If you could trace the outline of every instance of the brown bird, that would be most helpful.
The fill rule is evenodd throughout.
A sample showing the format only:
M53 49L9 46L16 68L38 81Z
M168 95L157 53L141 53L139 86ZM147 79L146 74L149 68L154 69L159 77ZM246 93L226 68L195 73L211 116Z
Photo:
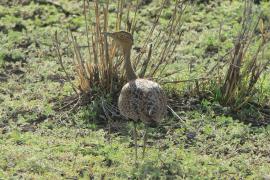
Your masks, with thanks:
M129 32L122 31L110 33L106 32L105 34L112 38L118 46L122 48L124 55L124 65L125 71L128 81L128 83L124 85L121 91L118 101L118 106L121 114L127 118L131 119L134 123L134 141L136 149L135 150L135 157L137 162L137 133L136 126L137 122L141 121L147 126L155 127L164 117L166 113L167 109L167 100L164 92L158 83L145 79L138 78L133 69L132 64L130 59L133 42L133 37ZM147 137L147 127L146 129L144 137L143 154L143 158L145 151L145 145Z

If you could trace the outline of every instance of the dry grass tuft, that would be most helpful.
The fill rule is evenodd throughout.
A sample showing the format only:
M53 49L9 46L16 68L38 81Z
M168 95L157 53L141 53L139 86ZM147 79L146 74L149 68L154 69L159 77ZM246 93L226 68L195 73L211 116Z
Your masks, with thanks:
M93 96L98 92L103 94L117 94L126 81L125 78L123 68L123 58L122 54L111 40L104 37L102 32L124 30L133 34L137 37L137 28L136 26L138 22L137 13L139 5L139 1L137 1L135 5L130 4L126 5L123 0L117 0L117 10L114 12L109 12L110 1L108 0L102 5L97 0L91 3L85 0L84 3L85 29L85 37L87 40L87 50L85 51L81 48L75 35L70 31L68 35L69 42L72 47L72 52L74 59L73 63L76 73L77 85L72 85L77 94L87 94ZM160 26L159 21L166 4L166 0L164 0L156 13L156 16L153 25L143 38L140 50L137 54L133 53L132 61L135 70L140 78L153 78L159 81L164 77L169 75L165 73L166 66L174 61L171 57L174 55L176 47L180 40L181 35L182 17L185 7L184 2L179 0L175 4L171 19L165 27L166 28ZM61 45L57 32L54 39L55 46L61 66L65 70L63 60L61 53ZM110 29L109 20L112 16L116 17L116 21L113 29ZM90 11L94 11L95 17L89 17ZM132 13L134 17L130 17ZM135 43L137 42L135 38ZM70 76L66 73L68 77Z
M229 64L227 71L225 76L218 78L220 89L221 91L220 96L220 103L226 106L232 106L234 110L238 110L251 100L256 91L256 84L270 63L270 59L265 56L264 51L269 45L270 39L270 32L267 32L264 28L263 19L262 21L261 15L256 15L252 6L253 5L252 1L245 1L245 5L242 20L241 28L237 37L236 38L233 49L227 54L223 57ZM214 70L211 70L211 73L216 70L216 75L219 70L221 66L217 65Z

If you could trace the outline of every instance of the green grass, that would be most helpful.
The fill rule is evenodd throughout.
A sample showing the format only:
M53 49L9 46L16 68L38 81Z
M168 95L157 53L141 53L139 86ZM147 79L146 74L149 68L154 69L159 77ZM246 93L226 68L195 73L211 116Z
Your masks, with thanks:
M128 132L120 135L112 134L110 143L108 133L102 129L95 129L95 130L62 126L58 126L53 123L49 122L44 123L38 126L35 132L27 132L23 133L17 128L11 129L0 137L0 145L2 154L0 158L1 175L4 179L9 176L29 178L39 178L44 177L49 178L70 178L74 176L81 178L85 177L93 176L97 178L104 176L108 178L119 179L133 178L137 177L144 178L148 177L197 178L203 177L216 179L219 178L260 178L269 173L269 137L270 127L262 128L253 128L233 120L229 117L220 116L215 118L196 112L190 112L185 115L187 119L187 132L180 128L175 128L179 123L173 121L166 123L167 125L158 130L151 129L150 138L145 160L139 159L139 169L134 164L134 147L131 147L132 142ZM124 127L130 132L130 126ZM142 132L143 128L139 128L140 135ZM139 154L141 155L142 148L139 148Z
M0 6L0 117L0 179L68 179L86 179L90 177L110 179L160 179L241 179L261 179L270 173L269 156L270 126L255 127L232 118L229 112L214 101L206 100L199 102L190 110L185 110L177 112L186 122L186 128L177 120L169 116L164 121L160 127L150 130L145 159L141 159L142 149L140 145L138 168L134 163L134 146L131 138L132 130L132 124L119 121L113 123L115 129L112 134L108 134L108 124L95 116L98 114L96 101L69 113L63 110L59 111L54 108L62 99L73 94L72 89L66 78L57 60L52 44L51 38L56 30L60 32L69 26L79 34L84 30L84 21L81 12L82 2L61 0L60 4L73 15L67 16L54 6L31 3L27 5L5 6L3 2ZM233 46L233 39L240 27L238 20L241 15L242 3L234 0L231 5L228 1L208 5L198 4L188 8L184 16L183 35L181 43L177 50L176 63L168 66L168 70L182 68L173 78L182 80L200 77L210 68L220 55L224 54ZM148 16L158 7L155 1L149 5L142 6L139 15L139 31L136 37L142 37L147 30L152 18ZM252 97L262 104L269 104L269 74L265 74L258 84L258 92ZM192 83L181 83L175 87L180 92L187 92ZM257 9L262 8L264 16L269 18L269 3L263 2ZM160 21L162 25L167 22L170 12L168 7ZM68 72L72 73L71 59L64 58ZM220 22L224 22L221 40L218 34ZM141 146L144 127L140 123L139 132ZM142 41L136 38L135 45L140 46ZM218 54L213 51L207 51L212 48L218 49ZM193 71L189 70L189 64L194 64ZM269 28L269 21L265 21L265 26ZM191 103L195 99L189 99L186 104ZM247 114L252 111L246 108ZM214 96L219 96L217 91ZM7 77L6 81L1 79Z

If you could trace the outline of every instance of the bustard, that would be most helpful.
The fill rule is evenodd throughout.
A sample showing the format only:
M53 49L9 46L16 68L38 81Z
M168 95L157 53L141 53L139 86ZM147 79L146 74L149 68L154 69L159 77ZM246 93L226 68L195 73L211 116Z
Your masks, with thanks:
M105 34L112 38L118 46L122 48L124 55L124 65L125 71L128 81L123 87L120 94L118 101L118 107L122 115L132 120L133 120L134 128L135 157L137 163L137 137L136 122L141 121L147 126L156 126L164 117L166 113L167 107L167 100L164 92L158 83L145 79L138 78L133 70L130 58L132 45L133 45L133 37L130 33L123 31L114 32L113 33L105 32ZM147 128L146 128L144 137L143 152L143 158L145 151L145 146L147 135Z

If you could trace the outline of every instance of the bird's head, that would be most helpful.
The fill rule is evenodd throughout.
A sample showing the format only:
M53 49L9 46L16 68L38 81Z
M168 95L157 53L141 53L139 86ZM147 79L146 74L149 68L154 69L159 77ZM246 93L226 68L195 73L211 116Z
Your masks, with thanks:
M116 43L116 44L120 46L124 49L131 49L131 47L133 44L133 38L132 34L128 33L130 32L122 31L118 31L120 32L115 32L109 33L111 32L105 32L104 35L106 35L112 38Z

